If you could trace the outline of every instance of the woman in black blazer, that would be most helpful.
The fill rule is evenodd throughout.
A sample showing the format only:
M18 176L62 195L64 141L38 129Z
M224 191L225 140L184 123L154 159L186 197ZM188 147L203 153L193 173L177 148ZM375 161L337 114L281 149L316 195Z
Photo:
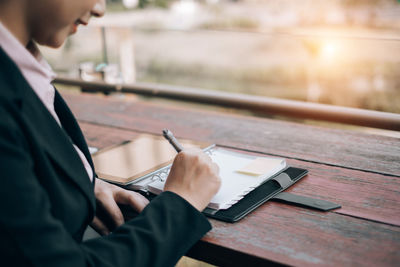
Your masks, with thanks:
M40 55L34 43L55 47L59 47L69 35L75 32L79 24L87 24L91 16L103 16L106 0L0 0L0 109L0 253L2 266L171 266L212 227L201 213L220 186L217 166L202 151L190 150L179 153L175 159L163 193L150 203L138 194L112 185L97 179L84 137L75 119L59 93L55 90L50 98L45 99L41 94L40 81L33 79L37 72L29 63L32 58L39 61ZM117 204L128 204L141 213L134 219L124 222ZM90 223L97 229L106 235L83 242L81 236ZM115 224L109 235L107 225L95 216L100 212L105 212ZM25 49L29 50L30 54L24 58Z

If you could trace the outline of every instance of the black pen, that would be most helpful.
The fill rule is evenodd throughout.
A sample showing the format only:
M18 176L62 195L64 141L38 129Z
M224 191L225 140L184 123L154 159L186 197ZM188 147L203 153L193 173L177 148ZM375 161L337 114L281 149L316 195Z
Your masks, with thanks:
M183 150L183 146L178 142L171 131L167 129L163 129L163 135L169 142L174 148L178 153L182 151Z

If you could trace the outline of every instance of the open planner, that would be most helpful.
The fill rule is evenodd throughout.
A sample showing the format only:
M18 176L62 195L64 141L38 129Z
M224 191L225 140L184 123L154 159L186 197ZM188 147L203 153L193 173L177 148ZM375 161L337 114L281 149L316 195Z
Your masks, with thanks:
M213 147L207 150L207 152L215 163L219 166L220 170L221 184L220 190L218 192L212 199L208 206L208 208L216 210L227 209L240 200L247 194L268 179L272 177L277 173L281 171L286 167L285 159L264 157L257 157L235 152L221 148ZM148 190L154 194L158 194L162 192L164 187L165 179L161 179L153 182L148 185Z
M294 183L306 174L306 170L288 167L284 158L262 156L256 156L205 143L186 140L180 140L183 147L198 147L204 150L219 167L221 180L221 188L213 198L204 212L207 216L226 221L234 222L240 219L260 205ZM93 159L97 173L100 178L132 190L140 191L150 196L160 194L163 190L165 181L168 176L171 165L176 153L170 144L163 137L143 134L132 140L113 147L101 150L93 154Z

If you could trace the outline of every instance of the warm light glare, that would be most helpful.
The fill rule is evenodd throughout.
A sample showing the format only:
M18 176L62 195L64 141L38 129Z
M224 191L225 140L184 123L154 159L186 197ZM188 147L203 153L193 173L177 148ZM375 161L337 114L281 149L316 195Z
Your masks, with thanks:
M321 50L321 57L328 60L334 58L337 54L337 45L335 43L331 42L326 42L323 46Z

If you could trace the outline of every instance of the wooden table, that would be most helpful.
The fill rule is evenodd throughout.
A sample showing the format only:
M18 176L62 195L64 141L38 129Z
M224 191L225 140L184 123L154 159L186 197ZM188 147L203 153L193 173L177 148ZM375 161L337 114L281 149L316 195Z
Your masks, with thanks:
M400 266L400 139L356 132L318 127L275 120L196 110L185 107L173 107L165 105L130 101L97 95L64 93L65 98L78 119L90 146L102 148L130 139L143 132L158 134L166 127L172 129L177 137L212 142L222 146L286 158L288 163L293 166L308 169L310 174L287 191L297 194L339 203L342 208L329 212L322 212L275 202L268 202L239 222L233 224L212 220L213 229L187 253L191 257L217 265L226 266L264 266L271 264L310 266L318 265L341 266Z

